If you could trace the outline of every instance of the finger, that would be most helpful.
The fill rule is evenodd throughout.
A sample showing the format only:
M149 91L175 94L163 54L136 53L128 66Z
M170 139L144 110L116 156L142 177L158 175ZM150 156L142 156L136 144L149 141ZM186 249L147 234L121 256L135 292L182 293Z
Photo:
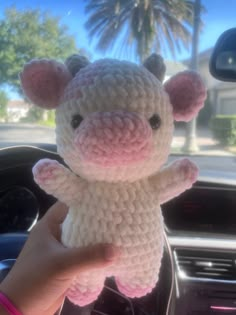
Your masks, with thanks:
M61 265L64 270L73 275L80 272L89 271L92 269L105 267L115 262L119 256L120 250L116 247L110 244L99 244L97 245L81 248L66 249L61 258Z
M50 223L57 224L59 225L60 224L63 222L68 212L68 207L64 204L60 202L57 202L48 210L43 219L47 221L50 225Z

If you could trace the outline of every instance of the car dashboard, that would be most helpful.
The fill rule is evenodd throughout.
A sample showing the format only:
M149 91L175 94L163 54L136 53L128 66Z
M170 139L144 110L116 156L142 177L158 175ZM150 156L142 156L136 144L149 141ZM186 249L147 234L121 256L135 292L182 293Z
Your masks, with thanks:
M162 305L157 314L186 315L203 315L216 314L223 315L236 312L236 241L235 237L236 229L236 185L209 182L201 178L192 188L173 200L163 205L162 210L166 226L166 252L162 269L165 268L160 278L163 286L157 287L158 291L165 291L165 299L159 294L157 299L155 290L150 299L143 299L146 311L138 301L131 305L117 293L112 284L105 287L102 298L97 305L100 313L104 313L104 298L112 300L111 292L116 292L116 299L121 305L125 304L127 311L122 314L156 314L157 309L152 306L158 302ZM46 194L33 182L32 169L33 165L41 158L52 158L64 163L57 153L55 144L54 145L16 146L0 149L0 234L14 237L19 233L24 233L25 240L29 231L55 201L53 197ZM7 259L15 259L14 254L9 247L7 253ZM6 259L6 251L0 250L0 261ZM165 278L168 278L168 284L165 288ZM0 242L0 246L2 249L4 244ZM120 314L113 311L112 314ZM115 304L110 302L110 306Z
M173 298L173 314L200 315L218 314L223 315L236 313L236 292L235 288L236 280L236 241L235 237L236 229L236 187L232 185L218 184L203 182L197 182L194 187L163 206L163 213L168 231L167 233L173 257L175 273L175 294Z

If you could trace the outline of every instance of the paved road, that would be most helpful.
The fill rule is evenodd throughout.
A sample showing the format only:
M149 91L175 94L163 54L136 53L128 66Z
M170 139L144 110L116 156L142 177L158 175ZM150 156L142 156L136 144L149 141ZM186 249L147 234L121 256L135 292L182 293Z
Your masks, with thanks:
M54 129L52 128L34 125L32 124L0 124L0 143L1 147L5 145L3 144L18 143L55 143L55 138Z
M55 143L55 138L54 129L52 128L30 124L0 124L0 144L8 142L8 143L12 142L35 143ZM215 145L216 147L217 142L213 140L209 130L205 129L198 130L198 141L201 148L205 150L207 146L211 151ZM174 148L183 146L185 139L185 130L180 128L175 130L173 142L173 146Z
M223 178L232 181L236 181L236 156L227 154L227 152L223 152L219 150L216 150L217 144L211 137L209 131L205 130L200 130L198 140L200 146L203 150L200 155L191 156L191 159L200 167L200 175L217 178ZM55 143L55 136L53 128L39 126L27 124L0 124L0 146L2 147L19 143L23 144L32 143ZM176 130L173 142L174 147L177 145L181 147L184 142L184 130ZM169 161L181 157L179 156L171 156Z

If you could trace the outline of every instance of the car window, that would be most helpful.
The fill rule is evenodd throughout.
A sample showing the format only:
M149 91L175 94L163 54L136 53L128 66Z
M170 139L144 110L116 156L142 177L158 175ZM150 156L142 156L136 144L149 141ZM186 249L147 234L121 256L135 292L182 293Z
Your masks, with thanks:
M157 53L163 56L166 66L165 81L178 72L188 69L195 69L199 71L208 90L204 108L200 112L196 120L189 123L176 123L171 150L172 156L191 155L200 167L208 176L219 176L219 172L230 179L235 175L236 169L235 155L236 151L236 94L235 84L218 81L210 75L208 64L214 45L221 33L230 28L235 26L235 18L236 2L232 0L217 0L187 1L179 0L171 1L143 0L108 0L64 1L56 3L52 0L39 2L35 0L5 0L0 3L0 147L19 144L55 143L55 111L35 107L23 94L20 86L19 75L25 63L35 58L54 58L63 63L68 56L78 53L85 56L91 62L101 58L112 58L123 59L137 63L141 63L152 53Z

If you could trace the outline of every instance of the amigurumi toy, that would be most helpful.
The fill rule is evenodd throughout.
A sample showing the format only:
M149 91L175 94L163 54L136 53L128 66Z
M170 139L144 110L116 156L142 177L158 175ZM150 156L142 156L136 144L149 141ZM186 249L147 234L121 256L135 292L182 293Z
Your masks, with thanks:
M36 105L46 109L56 109L56 139L58 151L68 166L68 169L54 160L46 159L40 160L33 168L34 179L44 191L54 196L69 206L69 212L62 226L62 242L67 247L79 247L97 243L111 243L120 248L120 254L116 263L111 266L86 273L74 278L71 286L67 293L68 298L74 303L82 306L90 303L96 299L103 288L105 277L114 276L118 289L129 297L141 297L150 292L156 285L162 258L164 241L164 226L160 205L190 188L197 178L198 168L188 159L178 160L168 167L162 168L167 160L171 145L174 121L188 121L194 117L202 107L207 94L202 81L197 73L190 71L181 72L171 78L163 85L161 81L164 77L165 68L162 58L157 55L150 56L141 66L125 61L105 59L91 63L84 57L73 55L64 64L53 60L34 60L26 64L20 76L23 90L26 96Z

